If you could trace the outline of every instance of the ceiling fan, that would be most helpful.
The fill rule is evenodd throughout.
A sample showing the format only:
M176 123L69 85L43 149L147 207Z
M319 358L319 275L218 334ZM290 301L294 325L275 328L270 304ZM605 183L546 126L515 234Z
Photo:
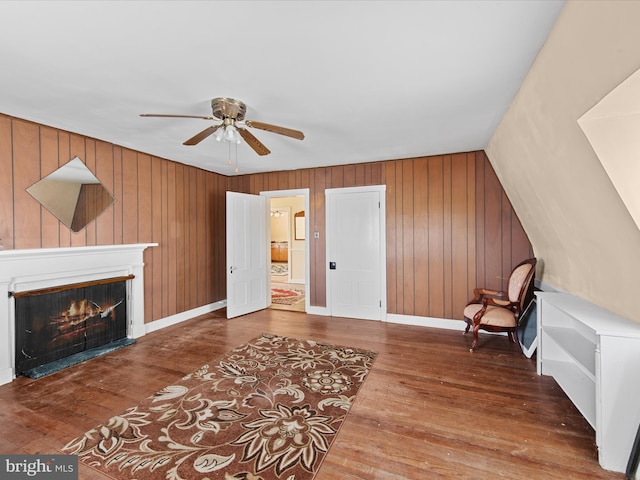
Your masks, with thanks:
M258 155L268 155L271 151L249 131L245 127L255 128L290 137L300 140L304 140L304 133L297 130L256 121L244 120L247 106L242 102L233 98L213 98L211 105L213 116L206 116L171 114L141 114L142 117L198 118L208 120L219 120L223 122L208 127L184 142L183 145L195 145L216 132L217 141L225 140L231 142L240 143L239 135Z

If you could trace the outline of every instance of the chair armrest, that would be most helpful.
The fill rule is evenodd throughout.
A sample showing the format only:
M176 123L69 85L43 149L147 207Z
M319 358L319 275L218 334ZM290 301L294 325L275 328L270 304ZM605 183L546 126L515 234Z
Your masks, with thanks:
M499 298L506 298L508 297L507 292L488 289L482 288L477 288L473 290L475 295L489 296Z
M508 302L508 296L507 292L488 289L482 288L474 288L474 298L468 303L482 303L483 299L488 297L496 299L503 300Z
M499 296L499 297L486 296L482 298L482 304L486 307L487 305L491 305L511 309L518 304L516 302L512 302L507 298Z

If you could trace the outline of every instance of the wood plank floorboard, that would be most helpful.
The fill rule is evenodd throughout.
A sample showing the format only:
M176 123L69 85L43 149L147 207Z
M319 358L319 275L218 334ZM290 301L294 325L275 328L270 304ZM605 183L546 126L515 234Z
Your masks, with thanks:
M537 376L534 359L527 359L504 337L483 335L475 354L468 351L472 338L455 331L341 318L316 316L297 312L269 309L227 321L220 310L143 336L130 346L37 380L22 377L0 388L0 453L56 453L69 441L224 353L264 332L373 350L380 353L315 480L482 479L618 479L625 475L603 470L598 466L594 432L552 378ZM108 477L81 465L81 480L104 480Z

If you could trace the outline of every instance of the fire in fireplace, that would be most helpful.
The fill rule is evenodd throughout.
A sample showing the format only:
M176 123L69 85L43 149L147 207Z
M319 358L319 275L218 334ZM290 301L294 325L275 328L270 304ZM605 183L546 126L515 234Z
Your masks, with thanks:
M127 335L126 277L117 278L15 294L16 343L15 354L16 375L23 374L29 370L59 359L122 339Z

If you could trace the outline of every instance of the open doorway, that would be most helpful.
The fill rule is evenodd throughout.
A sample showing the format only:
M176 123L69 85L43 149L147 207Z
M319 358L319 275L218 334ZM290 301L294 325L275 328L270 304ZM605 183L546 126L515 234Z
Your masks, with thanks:
M269 249L271 257L271 308L285 310L306 312L306 290L307 269L306 260L306 228L305 195L292 195L291 196L275 197L270 197L270 242Z

